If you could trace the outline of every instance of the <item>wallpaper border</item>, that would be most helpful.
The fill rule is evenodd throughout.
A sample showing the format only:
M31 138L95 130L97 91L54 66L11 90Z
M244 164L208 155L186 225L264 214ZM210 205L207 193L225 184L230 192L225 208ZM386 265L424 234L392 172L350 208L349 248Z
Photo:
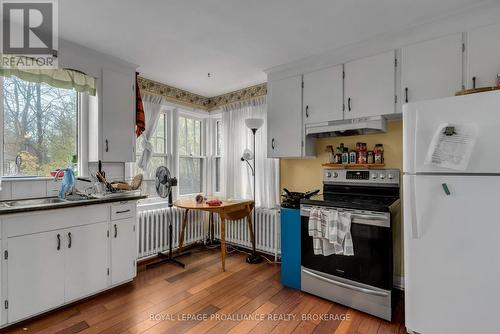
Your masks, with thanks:
M138 82L141 92L162 97L167 101L180 104L186 106L205 110L209 111L217 109L225 105L237 102L248 100L267 95L267 83L259 84L231 92L213 97L206 97L165 84L142 77L138 77Z

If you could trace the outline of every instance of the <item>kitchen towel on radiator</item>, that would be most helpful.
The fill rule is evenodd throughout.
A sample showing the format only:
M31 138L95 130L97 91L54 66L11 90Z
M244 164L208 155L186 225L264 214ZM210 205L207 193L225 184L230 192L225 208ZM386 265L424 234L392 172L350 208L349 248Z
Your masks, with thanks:
M351 214L347 212L340 212L336 210L325 210L318 207L313 207L310 213L308 226L309 236L313 236L313 244L314 254L328 256L333 254L350 256L354 255L354 252L352 238L350 231L351 223Z

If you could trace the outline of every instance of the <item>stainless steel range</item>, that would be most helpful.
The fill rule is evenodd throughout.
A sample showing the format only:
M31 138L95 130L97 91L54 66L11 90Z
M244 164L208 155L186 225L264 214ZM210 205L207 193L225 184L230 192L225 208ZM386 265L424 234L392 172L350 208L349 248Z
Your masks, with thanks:
M399 182L400 170L378 169L348 170L326 170L323 174L323 195L308 199L301 200L300 206L302 231L301 242L301 286L304 291L374 315L387 320L391 320L392 312L393 259L392 244L392 226L400 217ZM308 235L309 214L312 207L320 207L331 210L347 211L351 213L351 232L354 250L354 256L334 255L325 256L314 254L312 237Z

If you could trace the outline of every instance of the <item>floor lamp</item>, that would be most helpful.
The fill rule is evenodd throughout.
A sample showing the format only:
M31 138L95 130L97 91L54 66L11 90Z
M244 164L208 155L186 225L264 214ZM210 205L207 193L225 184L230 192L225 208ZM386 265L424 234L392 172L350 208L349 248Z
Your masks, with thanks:
M260 118L249 118L245 120L245 125L252 131L253 137L253 155L247 149L240 160L247 162L251 169L253 178L253 198L254 202L253 219L253 226L255 240L257 231L255 227L256 221L256 202L255 204L256 196L256 156L255 152L256 148L256 133L259 128L264 124L264 120ZM262 262L263 258L257 254L255 246L256 242L253 242L252 254L247 257L246 261L249 263L254 264ZM250 164L248 160L253 160L253 168L251 164Z

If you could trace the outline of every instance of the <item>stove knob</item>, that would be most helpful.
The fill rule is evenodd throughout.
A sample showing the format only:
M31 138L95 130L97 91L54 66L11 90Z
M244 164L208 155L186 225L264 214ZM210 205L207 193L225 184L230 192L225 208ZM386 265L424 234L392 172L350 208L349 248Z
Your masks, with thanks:
M331 178L332 177L332 173L331 172L327 172L326 174L327 178Z
M338 173L336 172L334 172L333 175L334 178L337 178L338 177Z
M377 174L373 173L375 174L372 174L372 179L375 179L373 180L377 179Z
M392 180L394 178L393 174L388 174L388 177L387 175L388 179Z
M384 174L380 174L379 178L383 180L384 178L385 180L385 175Z

